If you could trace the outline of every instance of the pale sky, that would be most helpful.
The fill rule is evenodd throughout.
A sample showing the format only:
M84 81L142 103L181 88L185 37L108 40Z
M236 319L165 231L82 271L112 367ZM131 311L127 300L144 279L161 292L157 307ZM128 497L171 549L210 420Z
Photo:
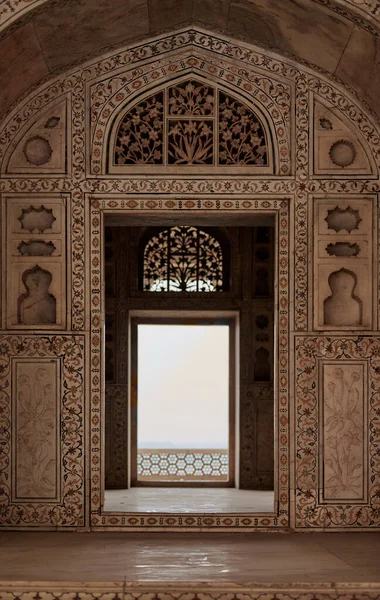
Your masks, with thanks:
M161 325L139 324L138 332L138 448L177 448L191 449L202 448L228 448L228 397L229 363L229 328L225 325Z

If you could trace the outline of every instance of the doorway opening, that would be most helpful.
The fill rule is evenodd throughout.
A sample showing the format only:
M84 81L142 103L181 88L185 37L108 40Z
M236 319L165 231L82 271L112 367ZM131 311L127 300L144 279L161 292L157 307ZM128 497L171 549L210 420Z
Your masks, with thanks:
M180 225L168 215L156 217L134 215L121 218L106 214L104 235L105 309L105 379L106 452L105 510L113 512L145 512L160 510L167 512L261 512L263 504L273 504L274 474L274 351L275 219L273 215L254 216L244 222L236 217L227 224L224 215L213 216L212 225L207 215L182 215ZM259 493L253 502L252 491Z
M134 319L132 321L132 375L131 406L137 416L133 420L131 464L132 486L157 485L187 485L228 486L234 484L234 426L235 404L234 400L235 376L235 325L233 320L220 319L166 319Z

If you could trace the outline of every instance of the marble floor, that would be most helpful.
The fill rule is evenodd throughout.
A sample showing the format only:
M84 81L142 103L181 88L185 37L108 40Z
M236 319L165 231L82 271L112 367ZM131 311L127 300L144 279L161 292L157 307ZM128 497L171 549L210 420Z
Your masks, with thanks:
M88 533L66 532L2 532L0 534L0 585L5 582L115 582L133 582L137 585L149 582L160 582L164 584L188 582L206 582L210 585L218 585L254 582L256 586L264 582L275 584L287 584L296 582L300 585L314 583L320 585L350 584L354 583L380 586L380 533L253 533L150 533L98 532Z
M104 510L108 512L166 513L194 513L198 514L213 513L237 513L241 514L252 513L274 513L274 491L255 491L239 490L232 488L178 488L138 487L125 490L106 490Z

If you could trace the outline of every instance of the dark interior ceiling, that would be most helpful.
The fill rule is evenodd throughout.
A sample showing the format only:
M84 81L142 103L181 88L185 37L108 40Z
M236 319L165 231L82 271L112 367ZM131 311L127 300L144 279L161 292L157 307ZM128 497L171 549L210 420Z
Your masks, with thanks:
M345 16L313 0L51 0L41 9L31 13L20 25L2 39L0 46L0 111L2 115L23 94L47 76L101 54L107 49L128 45L164 31L173 31L184 25L199 25L213 32L221 32L236 39L260 45L314 66L334 75L354 89L380 115L379 89L380 79L380 38L354 22L349 16Z

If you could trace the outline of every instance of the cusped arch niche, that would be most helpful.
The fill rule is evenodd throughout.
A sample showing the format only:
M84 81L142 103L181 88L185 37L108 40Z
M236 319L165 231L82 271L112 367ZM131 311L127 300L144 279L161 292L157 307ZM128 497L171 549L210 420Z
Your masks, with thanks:
M110 131L108 146L107 170L111 174L138 172L160 173L183 172L194 174L213 171L234 174L238 172L250 174L275 174L279 167L273 142L272 126L265 110L233 92L214 83L205 81L197 75L170 82L130 101L119 110Z

